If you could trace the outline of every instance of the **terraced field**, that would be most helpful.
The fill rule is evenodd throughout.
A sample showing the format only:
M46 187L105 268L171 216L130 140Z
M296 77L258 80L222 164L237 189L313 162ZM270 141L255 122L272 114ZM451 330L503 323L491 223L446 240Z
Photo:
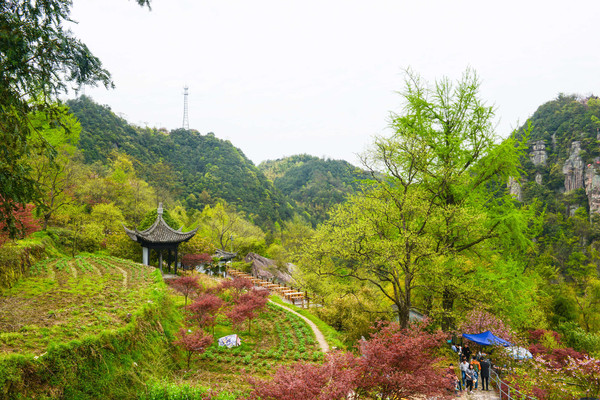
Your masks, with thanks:
M156 279L160 279L154 272L154 268L121 259L105 256L73 257L45 260L34 266L30 277L19 282L11 288L2 292L0 298L0 354L21 353L30 353L39 355L45 352L49 345L77 339L106 330L116 329L126 324L130 319L132 314L148 301Z
M270 376L281 365L303 360L317 362L322 361L323 355L311 329L304 321L274 305L268 304L266 309L252 323L252 333L235 331L226 321L221 321L215 333L215 338L232 333L240 334L242 341L242 346L230 349L213 345L203 354L196 358L191 369L184 377L185 382L194 384L201 383L206 386L212 383L218 383L221 388L234 391L247 388L247 377L252 376L258 378L264 378Z

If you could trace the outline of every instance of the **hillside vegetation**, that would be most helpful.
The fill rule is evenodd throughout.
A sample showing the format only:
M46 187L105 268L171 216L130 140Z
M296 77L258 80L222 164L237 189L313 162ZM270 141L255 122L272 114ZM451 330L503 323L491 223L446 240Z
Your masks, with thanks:
M256 223L264 227L270 226L277 221L291 218L294 208L263 174L248 160L240 149L234 147L230 142L219 139L212 133L203 135L193 130L188 131L181 129L171 131L134 127L105 107L97 105L89 98L83 96L67 103L82 125L81 139L79 145L87 163L99 162L104 163L115 150L133 157L139 164L140 173L143 178L163 193L181 200L189 208L201 210L207 205L213 205L221 198L244 212Z
M180 307L183 299L167 288L156 268L113 257L103 256L78 256L45 260L33 265L30 278L22 279L11 288L3 291L0 300L0 398L15 399L44 398L92 398L123 399L144 398L154 392L161 393L163 386L188 387L191 393L200 393L219 388L223 399L238 397L229 393L243 393L249 390L248 377L265 378L278 366L298 361L320 362L323 357L312 331L301 319L274 305L269 305L253 320L252 331L246 331L228 321L224 314L218 318L214 331L214 338L205 353L194 358L191 368L185 368L185 358L175 343L176 333L184 322ZM242 338L242 345L232 349L217 346L217 338L237 332ZM218 282L206 277L202 281L205 287L214 287Z
M173 367L172 357L169 353L169 343L178 324L178 313L166 296L166 288L160 276L154 268L115 258L94 256L86 257L51 259L38 263L32 268L31 277L20 281L10 289L3 291L0 300L1 327L0 340L0 397L8 399L52 398L107 398L111 399L134 398L146 379L166 373Z
M288 196L304 211L304 215L315 225L326 220L328 211L335 205L343 203L349 195L356 193L370 176L366 171L361 170L347 162L342 160L321 159L310 155L298 155L272 161L266 161L257 166L273 183L276 189Z
M0 168L0 327L0 384L5 398L103 398L168 397L163 387L192 387L199 393L231 382L226 398L253 394L264 399L286 399L292 382L296 397L341 400L353 393L355 398L451 397L452 375L441 367L439 356L451 358L443 344L453 335L491 330L509 342L528 347L536 359L520 363L493 352L505 369L503 378L541 400L559 400L600 395L600 242L600 103L596 97L561 96L539 108L528 125L504 140L494 130L495 111L480 95L480 78L469 68L456 83L445 77L430 84L409 69L406 73L402 110L390 116L389 135L378 136L361 158L368 175L342 162L301 155L254 166L238 148L211 133L136 127L84 96L68 102L68 108L57 99L72 84L113 84L99 60L61 24L69 18L70 1L2 2L8 35L1 105L0 132L5 142ZM159 203L164 203L171 228L197 229L196 236L180 246L178 256L192 267L212 262L217 248L234 253L233 266L259 274L257 265L242 261L249 252L268 257L284 278L319 302L311 311L340 332L351 351L322 356L302 323L267 305L267 292L253 289L251 281L208 280L180 298L167 290L161 276L140 265L141 247L124 233L123 225L136 230L150 223ZM240 332L244 345L231 351L216 348L214 336ZM428 316L425 324L410 324L416 310ZM150 264L165 259L152 251ZM256 379L242 382L239 373Z

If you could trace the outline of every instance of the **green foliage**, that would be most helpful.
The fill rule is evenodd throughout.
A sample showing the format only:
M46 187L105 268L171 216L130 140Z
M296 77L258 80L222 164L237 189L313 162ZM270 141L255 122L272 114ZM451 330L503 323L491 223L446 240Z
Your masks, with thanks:
M165 382L156 382L149 384L145 391L137 397L140 400L205 400L207 395L211 394L211 399L216 400L234 400L239 398L237 394L228 392L221 392L217 394L213 394L211 389L203 387L198 387L185 384L178 385L173 383Z
M43 241L34 241L30 240L26 242L25 241L10 243L0 246L0 289L11 287L14 283L28 274L31 266L44 257L46 245Z
M390 305L395 304L402 325L406 326L410 309L415 298L414 289L424 286L430 294L425 303L440 303L442 328L452 328L455 302L469 295L470 290L463 291L455 283L471 288L473 272L479 268L480 258L489 258L510 247L512 258L517 260L532 247L530 223L537 210L520 206L506 191L507 178L518 176L519 158L524 149L523 144L512 139L499 142L492 125L493 109L486 106L479 97L479 80L469 69L455 86L447 78L428 86L415 74L408 71L403 95L405 104L402 114L392 116L391 127L395 130L391 136L377 138L371 151L363 157L363 163L370 168L375 178L370 188L366 188L332 211L330 219L318 229L300 265L308 273L326 279L333 277L339 281L352 279L367 283L380 291Z
M157 209L154 209L147 212L140 224L137 228L138 230L142 231L151 227L156 220L158 216ZM178 230L182 225L172 217L168 211L168 210L164 209L163 212L162 217L166 224L173 229Z
M0 195L2 199L0 218L12 234L16 233L10 210L17 204L23 204L37 200L40 194L37 185L29 176L30 169L27 159L33 148L28 145L30 134L30 117L32 112L42 113L50 118L58 109L50 103L59 93L67 91L67 81L77 86L84 84L93 85L99 82L108 87L112 85L108 72L102 68L100 60L91 54L87 46L72 36L71 31L63 29L62 24L69 19L71 2L66 0L49 0L40 2L18 1L0 3L0 24L3 28L3 34L0 43L0 128L0 138L3 144L0 165ZM51 145L46 143L45 148L51 150Z
M213 207L207 206L202 212L200 219L200 223L199 232L208 238L220 248L224 250L238 252L245 255L249 252L260 252L264 249L265 243L265 234L261 229L245 219L244 214L236 211L232 207L227 204L219 202Z
M267 161L260 164L258 168L273 181L274 186L283 193L287 193L300 206L305 209L314 225L323 222L332 206L344 202L347 196L356 192L360 186L362 181L371 178L367 171L362 171L343 160L320 159L316 157L307 155L297 155L274 161Z
M576 322L565 322L557 326L557 331L561 333L562 339L566 344L568 346L576 350L585 352L596 358L600 357L600 333L585 332Z
M117 116L107 107L97 105L89 98L82 96L75 100L69 100L68 105L80 121L83 128L79 145L83 152L87 163L99 161L104 162L115 148L141 163L141 176L156 188L163 201L168 201L165 197L174 196L185 201L188 208L201 210L208 205L214 206L220 198L250 216L253 222L263 227L269 227L277 220L291 218L293 209L284 197L251 162L243 153L229 142L218 139L211 133L202 135L197 132L179 129L171 132L156 129L142 128L131 126L123 119Z

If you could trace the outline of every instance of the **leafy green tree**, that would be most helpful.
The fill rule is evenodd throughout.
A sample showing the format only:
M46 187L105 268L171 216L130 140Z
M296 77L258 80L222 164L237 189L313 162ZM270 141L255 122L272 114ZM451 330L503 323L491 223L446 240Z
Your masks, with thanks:
M90 215L92 221L102 226L103 235L109 235L114 234L123 230L122 225L124 222L124 218L120 210L112 203L104 204L106 203L101 203L94 206Z
M30 119L32 112L42 112L51 117L58 109L53 103L59 94L67 91L70 83L76 86L102 84L108 87L112 86L109 73L103 68L99 59L92 54L86 45L73 36L69 30L64 29L63 24L70 21L71 0L43 0L39 1L18 0L0 2L0 90L0 140L3 144L0 159L0 220L13 237L17 232L13 211L18 206L40 199L41 191L35 180L31 177L28 159L32 149L28 144L31 136ZM149 5L149 0L136 0L141 5ZM52 154L49 143L45 148Z
M377 287L397 308L401 326L407 326L410 309L413 305L413 290L427 274L446 272L435 268L437 262L444 263L456 256L465 254L475 258L488 242L510 244L515 252L526 250L529 244L523 214L505 189L509 176L519 176L518 165L523 146L514 139L500 141L493 128L493 109L485 105L479 97L479 80L474 72L467 70L461 80L455 85L445 78L430 87L411 71L407 72L406 87L403 93L405 104L402 114L392 115L391 126L395 132L389 137L377 137L373 149L363 157L363 163L371 172L374 184L333 212L330 219L318 231L309 249L310 258L303 263L304 267L318 274L361 280ZM448 288L445 310L451 311L458 294ZM452 321L446 320L443 328L449 328Z
M32 130L38 133L30 138L30 146L40 150L29 157L30 178L35 182L41 193L36 211L42 218L43 224L43 231L47 229L50 219L56 211L73 201L74 191L77 182L80 176L81 166L75 146L78 140L81 128L76 118L69 113L66 107L58 105L55 109L55 113L51 116L39 111L29 117ZM52 146L53 153L43 151L46 145Z
M206 207L202 213L201 218L201 230L204 235L208 237L218 246L222 249L228 251L240 252L257 251L265 246L265 234L261 229L245 219L243 214L237 212L226 203L219 203L213 207Z
M31 175L34 179L38 188L42 191L41 195L38 199L38 205L37 212L41 215L43 223L42 229L46 230L51 219L58 210L73 202L76 188L78 181L81 180L81 164L77 161L76 157L71 155L67 152L61 150L52 160L44 155L34 156L30 158Z

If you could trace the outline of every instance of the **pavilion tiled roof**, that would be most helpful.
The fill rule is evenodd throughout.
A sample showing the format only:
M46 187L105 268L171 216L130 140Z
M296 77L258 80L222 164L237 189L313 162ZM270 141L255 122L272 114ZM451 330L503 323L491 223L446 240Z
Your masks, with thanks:
M140 243L144 242L157 244L160 243L178 243L186 241L192 238L197 232L198 228L188 232L182 232L181 229L176 230L170 227L164 220L162 216L162 204L160 204L158 209L157 218L152 226L142 231L127 229L129 228L124 227L125 231L130 238L135 241Z

